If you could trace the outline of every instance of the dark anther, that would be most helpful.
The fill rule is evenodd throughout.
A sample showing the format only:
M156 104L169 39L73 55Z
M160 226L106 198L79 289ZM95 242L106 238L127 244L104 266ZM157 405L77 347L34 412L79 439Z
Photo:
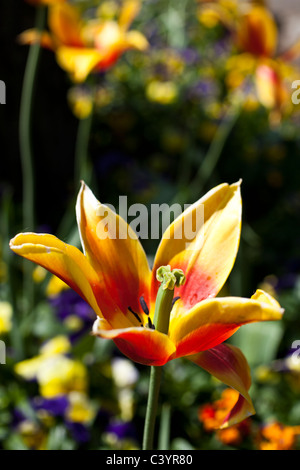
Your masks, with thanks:
M155 327L152 322L149 316L148 319L148 326L149 328L154 330L155 328Z
M172 308L176 302L176 301L180 299L180 296L176 296L178 297L174 297L172 303Z
M138 314L134 312L131 308L132 307L128 307L128 309L135 317L141 324L142 322L142 321L138 315Z
M143 296L141 296L139 300L140 302L140 304L143 310L146 315L149 315L149 310L147 305L145 301Z

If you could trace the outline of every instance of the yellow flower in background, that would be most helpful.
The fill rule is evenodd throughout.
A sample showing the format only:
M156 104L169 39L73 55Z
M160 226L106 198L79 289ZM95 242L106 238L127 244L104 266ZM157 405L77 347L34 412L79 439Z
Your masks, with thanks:
M11 330L12 326L12 319L13 311L12 307L10 303L5 301L0 301L0 335L3 334L7 333Z
M79 87L72 87L68 92L68 101L74 115L79 119L84 119L88 117L92 111L93 107L93 96L88 90L84 90Z
M208 28L213 28L220 23L224 24L227 27L231 27L235 19L238 15L238 0L198 0L199 6L197 15L199 22Z
M68 421L82 423L87 423L91 422L94 418L96 413L96 409L91 403L87 396L83 393L75 391L71 391L68 396L69 405L66 412L66 417Z
M31 359L20 362L15 367L15 372L27 380L31 380L36 379L39 385L40 394L46 398L51 398L59 395L63 395L73 391L85 392L87 388L88 377L86 369L82 363L76 360L69 358L65 354L69 352L71 347L69 340L63 336L59 336L47 342L41 347L39 355Z
M66 336L61 335L54 338L48 341L42 346L41 345L40 351L43 356L52 356L56 354L64 354L70 352L71 348L71 344L69 340Z
M28 420L24 420L17 426L17 430L26 446L30 449L35 450L46 450L47 440L47 435L40 425L35 422Z
M131 49L145 50L148 45L146 38L139 32L134 30L128 31L130 26L140 9L140 0L125 0L119 12L118 20L103 20L99 18L86 20L81 17L79 9L75 6L65 2L51 5L49 9L48 23L50 32L40 33L34 30L25 31L20 37L21 43L29 43L40 42L42 46L54 50L59 65L70 74L71 78L76 82L84 82L92 71L102 71L111 68L126 50Z
M154 80L149 83L146 89L146 95L149 101L156 102L163 105L167 105L173 103L177 99L178 93L177 87L175 83L170 81L163 82L163 81Z
M69 286L56 276L52 276L49 282L46 290L46 294L50 297L54 297L58 295L63 291L70 288L69 287Z

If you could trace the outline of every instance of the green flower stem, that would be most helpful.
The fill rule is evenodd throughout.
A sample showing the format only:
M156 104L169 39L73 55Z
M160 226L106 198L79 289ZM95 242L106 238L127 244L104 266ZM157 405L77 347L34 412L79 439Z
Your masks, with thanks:
M92 166L89 161L89 145L94 113L94 97L93 99L93 105L90 114L85 118L79 120L78 125L75 149L74 166L74 187L78 188L82 179L88 184L90 184L92 175ZM73 237L73 232L78 231L76 223L74 227L73 207L76 202L76 198L72 197L68 205L58 230L58 236L61 238L67 239L70 244Z
M170 316L173 300L175 287L178 287L185 282L185 277L183 273L180 269L175 269L171 271L170 266L162 266L157 270L156 277L161 284L158 290L155 307L154 319L153 320L156 330L167 335L168 333ZM157 412L159 392L161 381L162 371L162 367L158 366L151 366L148 400L145 421L143 444L143 450L153 450L153 443L155 424Z
M234 103L233 107L229 111L218 128L202 164L199 168L193 181L191 182L190 187L191 194L200 195L204 186L211 176L222 154L223 149L226 142L240 114L240 104Z
M224 147L240 115L241 109L241 105L237 98L237 100L229 110L223 120L220 124L212 141L203 161L199 167L194 178L192 180L187 187L181 189L170 203L186 203L190 198L194 200L201 196L204 187L212 176L215 169L223 152Z
M161 450L169 450L170 440L170 428L171 412L171 408L169 404L165 403L162 407L161 413L161 417L159 433L158 442L158 449Z
M149 387L149 391L147 407L145 421L143 441L143 450L153 450L153 443L155 424L157 412L158 404L158 400L161 381L162 373L162 367L156 366L151 366Z
M3 260L7 267L6 282L8 289L7 296L13 310L12 327L9 333L14 353L15 361L21 361L24 356L23 338L20 327L20 322L17 299L15 293L17 289L16 280L17 278L13 261L13 254L9 247L9 241L11 233L11 217L13 213L13 204L11 190L5 190L2 200L0 220L1 224L1 238L3 238Z
M23 226L25 230L33 230L35 221L34 212L34 173L33 154L31 128L32 124L33 101L37 72L41 49L40 44L36 43L31 45L29 51L24 77L20 107L19 128L20 149L22 169L23 195ZM24 263L24 288L29 304L28 309L32 308L34 287L32 277L32 265L26 261ZM36 15L35 27L38 31L42 31L45 26L47 9L43 6L37 8Z

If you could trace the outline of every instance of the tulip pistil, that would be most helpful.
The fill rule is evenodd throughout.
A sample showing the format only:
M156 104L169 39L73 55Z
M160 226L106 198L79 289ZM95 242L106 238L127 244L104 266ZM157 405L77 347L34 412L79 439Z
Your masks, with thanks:
M154 322L157 330L163 333L168 334L169 324L171 311L174 304L180 297L174 297L174 291L175 287L179 287L183 285L186 279L184 274L181 269L175 269L171 270L171 268L168 264L168 266L162 266L157 269L156 276L157 280L162 283L161 284L158 290L156 300L154 318Z

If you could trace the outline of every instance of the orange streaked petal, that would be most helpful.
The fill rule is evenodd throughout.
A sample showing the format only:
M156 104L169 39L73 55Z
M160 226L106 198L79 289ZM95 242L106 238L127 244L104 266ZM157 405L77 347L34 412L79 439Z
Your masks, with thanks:
M101 297L101 286L98 276L85 257L78 249L61 241L53 235L29 233L23 233L15 236L10 242L10 248L17 254L25 258L38 264L57 276L79 294L93 309L98 315L102 315L96 299Z
M218 298L205 300L194 306L191 310L185 313L181 308L181 313L171 317L169 334L171 339L177 346L176 357L184 356L196 353L214 347L229 338L241 325L253 322L263 321L278 320L282 318L283 310L273 298L274 304L263 291L257 291L251 299L234 297ZM178 310L180 307L180 300L174 305L179 304Z
M39 43L43 47L52 50L54 50L55 47L51 36L46 32L41 32L36 29L30 29L25 31L18 36L18 42L23 45L27 45Z
M128 306L137 313L143 313L138 299L143 296L147 304L149 300L149 287L151 274L146 255L137 236L126 222L112 210L98 201L88 187L83 183L77 199L76 211L79 230L84 251L89 261L96 271L102 274L108 290L122 312L128 312Z
M57 61L61 67L69 73L74 81L78 83L85 81L88 76L96 67L102 58L102 54L94 48L72 47L62 46L57 49L56 54Z
M227 344L220 344L220 345L187 358L201 367L225 384L237 390L240 394L237 402L227 416L224 421L221 427L225 428L241 421L255 413L251 399L248 393L251 383L250 369L246 359L242 353L237 347Z
M175 351L175 346L168 337L168 336L158 331L143 327L128 328L122 329L110 329L108 324L102 324L101 319L97 319L93 328L93 333L98 336L109 339L113 339L116 345L122 353L135 362L147 365L162 366L171 358Z
M49 26L50 30L53 34L58 42L65 46L76 47L83 47L83 44L81 36L81 29L82 25L78 10L73 6L67 3L63 3L61 4L54 5L49 8Z
M240 18L238 26L236 39L237 45L241 50L252 54L259 57L261 56L270 57L274 55L277 45L277 29L276 24L272 15L266 8L259 6L253 7Z
M202 198L190 207L174 221L164 235L157 251L154 264L152 284L152 296L155 297L158 286L155 276L156 269L162 265L171 265L172 269L181 268L186 276L186 283L175 291L175 296L180 296L186 308L190 308L201 300L216 296L227 279L235 260L239 244L241 225L241 207L240 182L232 185L224 184L218 186L210 191ZM193 235L191 227L198 226L199 230ZM204 219L203 224L199 220L202 214Z

